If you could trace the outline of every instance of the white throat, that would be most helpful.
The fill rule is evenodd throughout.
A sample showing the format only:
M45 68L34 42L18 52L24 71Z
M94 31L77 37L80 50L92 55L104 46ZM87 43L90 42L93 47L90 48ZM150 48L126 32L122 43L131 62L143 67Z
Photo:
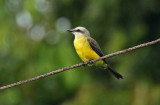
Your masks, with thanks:
M81 33L74 33L75 37L82 37L87 36Z

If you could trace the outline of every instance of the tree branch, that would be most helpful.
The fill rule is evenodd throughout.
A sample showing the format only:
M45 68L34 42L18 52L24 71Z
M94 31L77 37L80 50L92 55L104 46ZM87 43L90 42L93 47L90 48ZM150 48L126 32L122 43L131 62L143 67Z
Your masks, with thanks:
M109 54L101 57L97 59L92 60L84 63L81 63L71 66L56 70L42 75L38 76L25 80L20 81L15 83L0 87L0 90L2 90L16 86L20 85L33 81L43 78L48 77L48 76L62 72L75 68L85 65L101 60L107 58L121 54L132 51L132 50L136 50L136 49L144 47L155 44L160 42L160 37L159 39L149 42L135 46L124 50L118 51L114 53Z

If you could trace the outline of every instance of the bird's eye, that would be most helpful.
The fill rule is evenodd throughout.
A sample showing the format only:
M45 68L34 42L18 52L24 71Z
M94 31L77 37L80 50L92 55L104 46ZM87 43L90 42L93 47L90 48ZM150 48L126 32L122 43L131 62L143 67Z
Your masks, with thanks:
M81 32L81 30L79 29L75 30L78 32Z

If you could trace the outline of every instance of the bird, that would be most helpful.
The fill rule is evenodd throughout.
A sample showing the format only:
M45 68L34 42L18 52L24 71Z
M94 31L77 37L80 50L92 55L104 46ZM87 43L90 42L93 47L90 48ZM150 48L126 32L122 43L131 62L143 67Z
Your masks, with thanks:
M104 56L104 55L98 43L90 36L90 33L85 27L79 26L78 27L71 29L66 30L70 32L75 36L74 41L74 46L77 53L84 63L85 62L95 59L96 59L100 57ZM93 65L100 67L101 67L108 70L118 79L123 79L123 76L117 72L113 69L107 64L106 59L102 59L104 60L100 60L93 63Z

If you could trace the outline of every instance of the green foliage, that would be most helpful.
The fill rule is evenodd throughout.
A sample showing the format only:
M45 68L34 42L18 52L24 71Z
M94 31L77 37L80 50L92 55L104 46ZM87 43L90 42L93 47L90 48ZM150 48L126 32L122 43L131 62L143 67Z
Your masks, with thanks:
M156 0L90 0L86 1L76 0L2 0L0 3L0 78L0 86L6 85L17 81L26 79L61 68L81 62L73 47L73 42L74 36L66 31L69 28L73 28L77 26L84 26L91 32L91 36L97 40L105 54L110 53L149 41L153 40L160 37L159 33L160 25L160 1ZM0 92L0 105L107 105L160 105L160 69L159 65L160 57L160 48L159 44L144 48L108 59L111 66L124 75L124 80L118 80L106 71L95 67L81 67L52 76L30 83L5 90Z

